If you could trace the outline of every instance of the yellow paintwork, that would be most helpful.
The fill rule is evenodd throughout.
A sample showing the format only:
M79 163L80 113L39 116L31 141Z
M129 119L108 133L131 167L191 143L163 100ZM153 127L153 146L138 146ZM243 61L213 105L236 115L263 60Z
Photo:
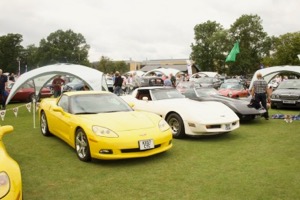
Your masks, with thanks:
M22 183L20 167L19 167L18 163L9 156L2 141L2 138L4 135L13 131L13 127L8 125L4 126L0 126L0 176L2 176L4 176L4 174L7 174L9 178L10 186L10 187L5 183L9 183L6 181L4 181L3 177L2 178L0 177L0 199L3 200L21 200L22 198ZM8 187L9 187L9 190L7 194L7 191Z
M43 99L39 107L39 115L43 109L46 114L49 131L54 135L63 140L75 149L75 133L78 127L83 129L88 138L90 149L91 157L98 159L119 159L143 157L149 156L166 151L172 147L172 133L170 128L163 132L159 129L158 124L162 119L160 116L152 113L139 111L103 113L96 114L76 115L64 112L56 105L57 101L56 99ZM126 153L122 153L120 149L139 149L138 140L154 139L154 145L159 145L161 146L150 150ZM92 126L95 125L109 129L116 133L120 137L114 138L103 137L97 136L92 130ZM64 94L71 95L82 93L104 93L106 92L92 91L79 91L75 92L69 92ZM99 149L109 149L114 152L111 154L100 154ZM55 110L61 110L59 111L53 111Z

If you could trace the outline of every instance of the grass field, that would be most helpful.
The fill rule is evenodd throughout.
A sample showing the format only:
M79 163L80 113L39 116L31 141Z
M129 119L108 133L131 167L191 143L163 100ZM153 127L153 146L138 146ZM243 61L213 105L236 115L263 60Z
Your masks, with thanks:
M150 200L182 199L195 200L207 199L212 200L258 199L263 200L293 200L300 199L300 120L289 124L280 119L274 119L266 120L262 118L249 123L243 123L240 128L228 134L214 137L198 138L191 138L180 140L174 138L172 149L167 152L146 158L114 161L106 161L94 160L90 164L79 161L73 149L68 146L56 137L45 137L41 135L39 128L39 119L35 119L36 125L34 129L32 113L23 106L19 108L18 117L14 116L12 110L7 111L4 121L1 121L1 125L14 125L14 132L4 137L4 142L9 153L19 164L22 171L24 199L31 200L82 200L112 200L116 199L129 200L135 199ZM270 114L299 114L299 111L285 110L270 110ZM8 108L23 105L21 104L11 104Z

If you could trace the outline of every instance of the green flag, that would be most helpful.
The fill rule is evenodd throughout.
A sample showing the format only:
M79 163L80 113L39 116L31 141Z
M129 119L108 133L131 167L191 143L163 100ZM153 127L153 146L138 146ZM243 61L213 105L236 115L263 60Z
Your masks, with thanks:
M239 44L238 41L234 44L234 46L227 57L225 62L229 62L230 61L235 62L236 60L236 55L240 52L239 48Z

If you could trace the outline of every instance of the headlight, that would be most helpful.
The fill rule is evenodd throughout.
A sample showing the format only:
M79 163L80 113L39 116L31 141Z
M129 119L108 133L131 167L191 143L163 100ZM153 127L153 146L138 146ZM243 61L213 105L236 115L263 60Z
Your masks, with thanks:
M119 137L116 133L109 129L103 127L97 126L93 126L92 129L94 133L98 136L102 137L115 138Z
M168 130L170 127L167 122L163 119L159 121L161 122L158 123L159 128L162 132Z
M271 97L273 99L279 99L279 95L277 94L272 94Z
M2 199L2 197L3 197L9 192L10 188L10 182L9 177L6 172L0 172L0 199Z

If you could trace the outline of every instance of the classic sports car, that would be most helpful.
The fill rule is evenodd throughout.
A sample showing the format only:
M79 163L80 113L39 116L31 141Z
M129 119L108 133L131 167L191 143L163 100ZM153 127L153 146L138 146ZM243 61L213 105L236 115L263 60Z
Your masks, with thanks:
M112 159L119 159L145 157L166 151L172 147L172 133L170 128L166 121L159 116L152 113L135 111L124 101L119 97L111 92L101 91L74 91L63 93L59 99L51 98L43 99L40 104L39 110L41 133L45 136L54 135L58 137L75 149L78 157L82 161L91 161L92 158L107 160Z
M34 86L32 82L28 82L22 85L22 86L13 97L11 100L13 102L31 102L35 96ZM51 90L48 88L42 88L42 89L39 95L38 94L38 99L43 98L51 97L53 95ZM8 87L7 92L9 93L14 84L15 83L11 83Z
M164 118L172 128L173 136L175 138L182 138L186 135L214 135L232 131L240 127L239 118L230 108L223 104L218 102L199 102L184 97L179 91L172 87L141 87L143 88L138 88L130 95L121 97L129 103L133 103L135 110L149 111L158 114Z
M245 88L242 84L238 83L223 83L218 90L219 94L232 98L233 98L249 97L250 95L250 94L249 90Z
M177 87L180 92L185 96L188 98L199 101L215 101L223 103L234 111L240 119L241 121L245 121L252 120L258 117L260 117L267 111L264 109L255 109L254 107L250 107L248 106L250 101L246 101L244 100L231 98L224 96L220 95L216 89L212 88L203 87L199 87L190 82L180 82Z
M285 80L280 83L276 90L273 91L271 97L271 108L280 108L284 107L289 108L295 108L299 109L300 107L300 80L298 79L287 79L289 80Z
M13 127L8 125L4 126L0 126L0 180L0 199L3 200L21 200L22 198L22 181L20 168L17 162L10 157L6 150L4 145L2 141L2 137L6 134L7 134L13 131Z

